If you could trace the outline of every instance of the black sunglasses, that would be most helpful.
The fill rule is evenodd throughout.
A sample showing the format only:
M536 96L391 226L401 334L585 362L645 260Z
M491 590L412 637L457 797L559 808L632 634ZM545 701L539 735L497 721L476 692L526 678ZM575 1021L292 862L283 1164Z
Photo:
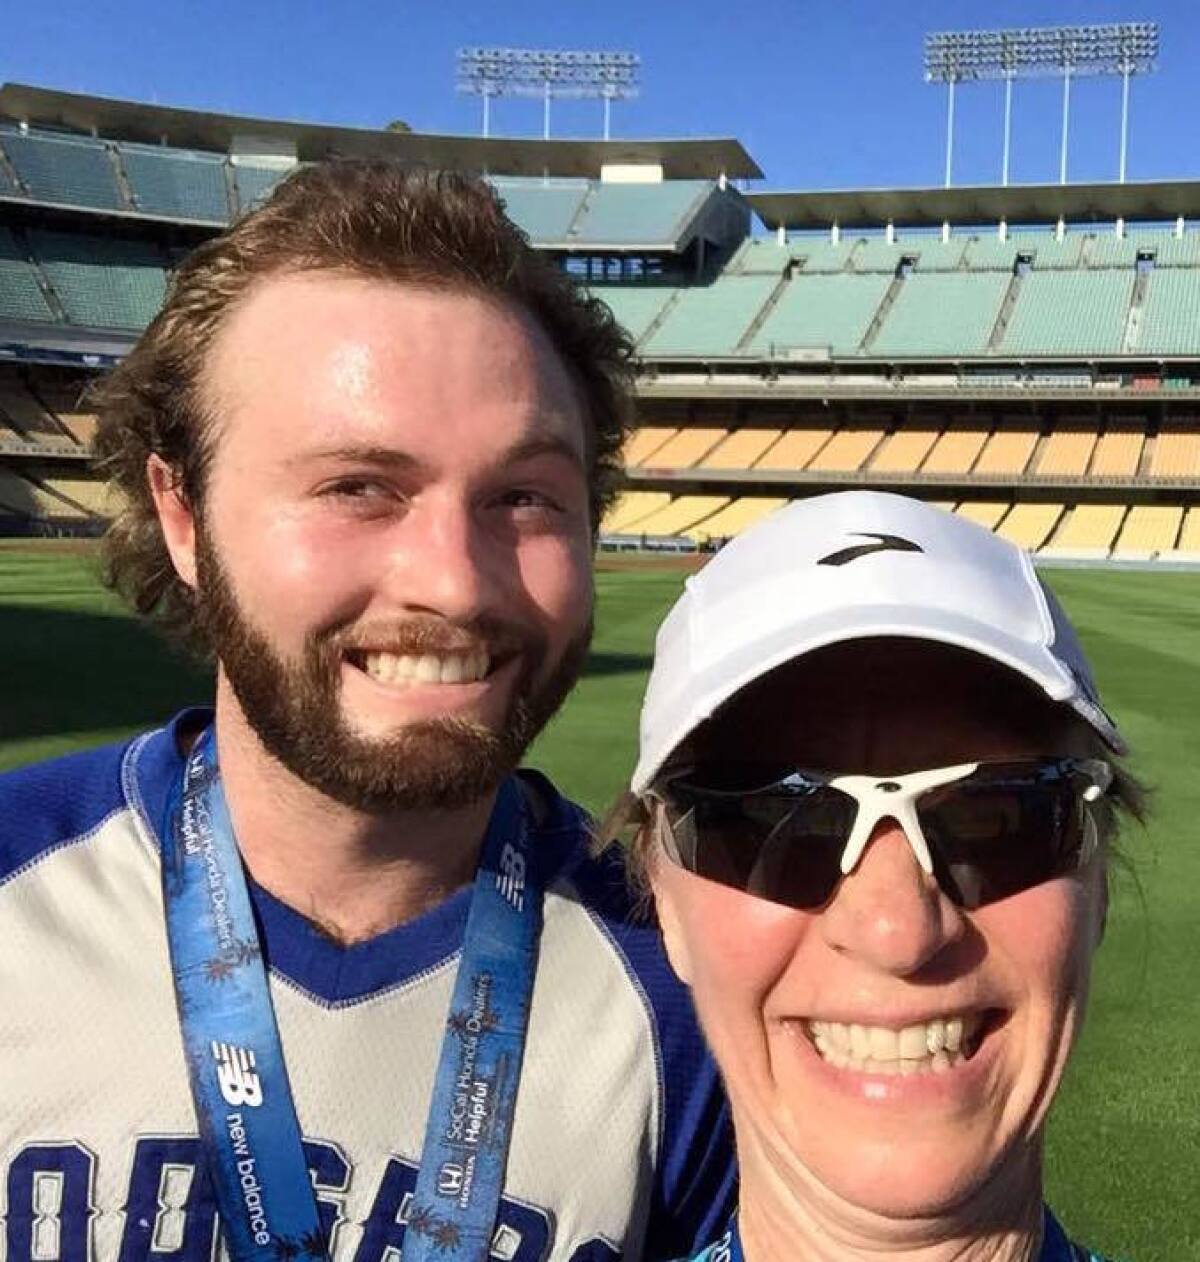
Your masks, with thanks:
M1099 807L1114 778L1110 764L1099 759L1043 758L970 763L892 776L849 775L758 764L713 763L667 773L648 795L661 804L665 847L671 859L696 875L794 908L813 909L828 903L843 876L854 869L879 818L899 821L919 863L957 905L971 910L1082 868L1096 852L1110 815Z

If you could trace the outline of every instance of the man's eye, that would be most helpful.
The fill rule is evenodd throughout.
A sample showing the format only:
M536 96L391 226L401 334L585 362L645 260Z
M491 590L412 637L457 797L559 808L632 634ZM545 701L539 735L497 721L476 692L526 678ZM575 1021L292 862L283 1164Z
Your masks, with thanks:
M343 478L322 487L319 492L322 497L352 500L365 500L392 495L391 489L382 483L360 478Z
M542 511L550 513L562 511L561 506L556 500L544 493L527 488L514 488L502 494L501 501L505 507L518 510Z

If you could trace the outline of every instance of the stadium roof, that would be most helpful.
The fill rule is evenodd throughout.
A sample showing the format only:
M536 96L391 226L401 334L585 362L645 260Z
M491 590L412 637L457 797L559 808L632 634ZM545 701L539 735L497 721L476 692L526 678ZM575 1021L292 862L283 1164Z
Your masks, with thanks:
M746 195L754 211L768 228L825 229L835 223L842 227L879 227L890 223L909 226L996 223L1003 219L1011 224L1067 222L1112 221L1116 219L1162 221L1200 214L1200 181L1171 180L1122 183L1055 184L786 192L751 192Z
M299 160L313 160L333 155L352 157L384 157L419 164L507 175L598 177L605 164L661 164L665 179L758 179L764 174L739 141L732 138L692 139L557 139L459 136L366 129L213 113L69 93L7 82L0 89L0 119L41 127L63 129L111 138L228 153L235 138L257 137L294 143Z

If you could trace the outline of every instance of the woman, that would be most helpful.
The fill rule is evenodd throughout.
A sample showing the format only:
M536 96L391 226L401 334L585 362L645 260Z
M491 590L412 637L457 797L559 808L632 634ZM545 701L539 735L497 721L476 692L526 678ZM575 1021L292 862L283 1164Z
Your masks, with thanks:
M690 584L660 630L632 786L640 821L634 857L650 880L673 965L688 984L730 1093L741 1173L740 1209L728 1237L708 1252L715 1259L987 1259L991 1262L1055 1262L1096 1257L1069 1243L1041 1197L1044 1121L1083 1019L1092 956L1105 928L1107 853L1117 808L1139 809L1136 786L1113 762L1124 743L1101 706L1073 630L1021 551L967 521L902 496L854 492L811 499L775 515L727 547Z

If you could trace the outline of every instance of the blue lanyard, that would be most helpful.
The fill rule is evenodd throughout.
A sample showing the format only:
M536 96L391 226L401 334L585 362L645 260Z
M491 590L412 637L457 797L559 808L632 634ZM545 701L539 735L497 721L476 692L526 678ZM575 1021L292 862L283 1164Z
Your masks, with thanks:
M281 1256L324 1257L329 1244L323 1239L246 881L216 763L212 728L198 739L167 805L162 838L166 918L178 1008L194 1103L231 1262L275 1262ZM486 1259L489 1250L505 1172L542 923L542 892L530 851L526 814L519 789L509 782L501 788L481 856L435 1081L418 1178L405 1236L405 1262Z
M1045 1224L1043 1245L1037 1262L1105 1262L1098 1255L1090 1253L1069 1241L1052 1215L1046 1210L1044 1217ZM695 1256L691 1262L745 1262L736 1217L721 1238Z

